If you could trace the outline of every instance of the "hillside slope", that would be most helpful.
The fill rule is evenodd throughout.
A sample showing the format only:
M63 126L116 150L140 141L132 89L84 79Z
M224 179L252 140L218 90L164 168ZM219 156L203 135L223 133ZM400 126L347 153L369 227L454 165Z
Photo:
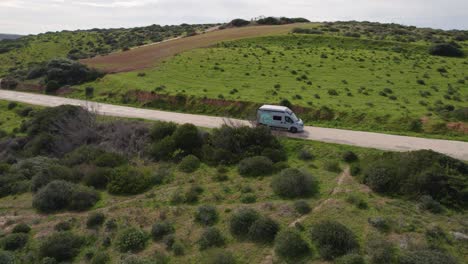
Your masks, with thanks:
M98 56L93 58L80 60L89 66L98 68L111 73L132 71L151 67L165 58L193 49L207 47L214 45L220 42L268 35L283 34L287 34L293 28L304 24L287 24L289 25L271 26L253 26L237 28L230 28L222 30L218 30L190 37L177 39L152 45L145 46L127 51L114 53L104 56Z

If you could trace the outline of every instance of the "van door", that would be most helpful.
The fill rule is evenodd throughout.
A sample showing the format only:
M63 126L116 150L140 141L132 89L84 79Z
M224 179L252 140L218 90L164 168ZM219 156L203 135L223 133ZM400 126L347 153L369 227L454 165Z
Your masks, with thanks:
M285 116L285 128L287 128L289 130L291 127L292 126L294 125L294 122L291 117L287 116Z
M272 118L273 116L273 124L271 124L275 127L284 128L284 118L282 114L278 113L273 113Z

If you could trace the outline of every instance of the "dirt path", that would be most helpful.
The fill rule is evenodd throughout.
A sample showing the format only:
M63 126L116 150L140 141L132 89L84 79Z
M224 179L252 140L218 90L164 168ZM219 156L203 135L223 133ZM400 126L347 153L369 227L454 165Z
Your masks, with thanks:
M346 190L343 186L345 182L353 180L350 173L350 168L347 166L339 176L337 180L337 184L330 193L330 195L333 196L339 193L346 191ZM319 202L317 206L312 209L312 213L318 212L326 205L335 199L332 197L323 200ZM269 255L266 256L260 264L274 264L275 254L274 249L272 249ZM296 224L301 223L312 214L310 213L300 217L296 219L287 226L291 228L296 227Z
M430 149L463 160L468 160L468 142L432 139L392 135L368 132L306 126L303 133L292 134L285 132L278 132L279 135L295 138L332 143L349 145L395 151L407 151L423 149ZM0 99L15 101L36 105L47 106L51 107L66 104L75 105L79 105L94 111L102 115L163 121L170 121L181 124L186 123L191 123L197 126L209 128L215 128L227 123L231 123L250 126L250 121L235 119L201 115L179 113L146 109L100 103L86 101L61 97L4 90L0 90Z

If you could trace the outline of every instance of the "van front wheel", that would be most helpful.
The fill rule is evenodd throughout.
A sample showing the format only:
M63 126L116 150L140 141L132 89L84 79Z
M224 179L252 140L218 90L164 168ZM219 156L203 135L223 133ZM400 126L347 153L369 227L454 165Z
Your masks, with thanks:
M297 133L298 131L296 127L291 127L290 130L291 133Z

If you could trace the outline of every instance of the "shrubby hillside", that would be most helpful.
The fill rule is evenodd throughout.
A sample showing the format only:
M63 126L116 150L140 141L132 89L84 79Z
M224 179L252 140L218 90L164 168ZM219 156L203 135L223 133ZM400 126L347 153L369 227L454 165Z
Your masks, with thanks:
M14 103L0 101L0 216L0 263L263 263L396 263L400 264L445 263L463 263L466 257L466 187L468 182L467 163L433 152L384 153L380 151L276 137L265 127L254 128L225 126L209 131L187 124L136 121L99 117L76 106L63 106L42 109Z

